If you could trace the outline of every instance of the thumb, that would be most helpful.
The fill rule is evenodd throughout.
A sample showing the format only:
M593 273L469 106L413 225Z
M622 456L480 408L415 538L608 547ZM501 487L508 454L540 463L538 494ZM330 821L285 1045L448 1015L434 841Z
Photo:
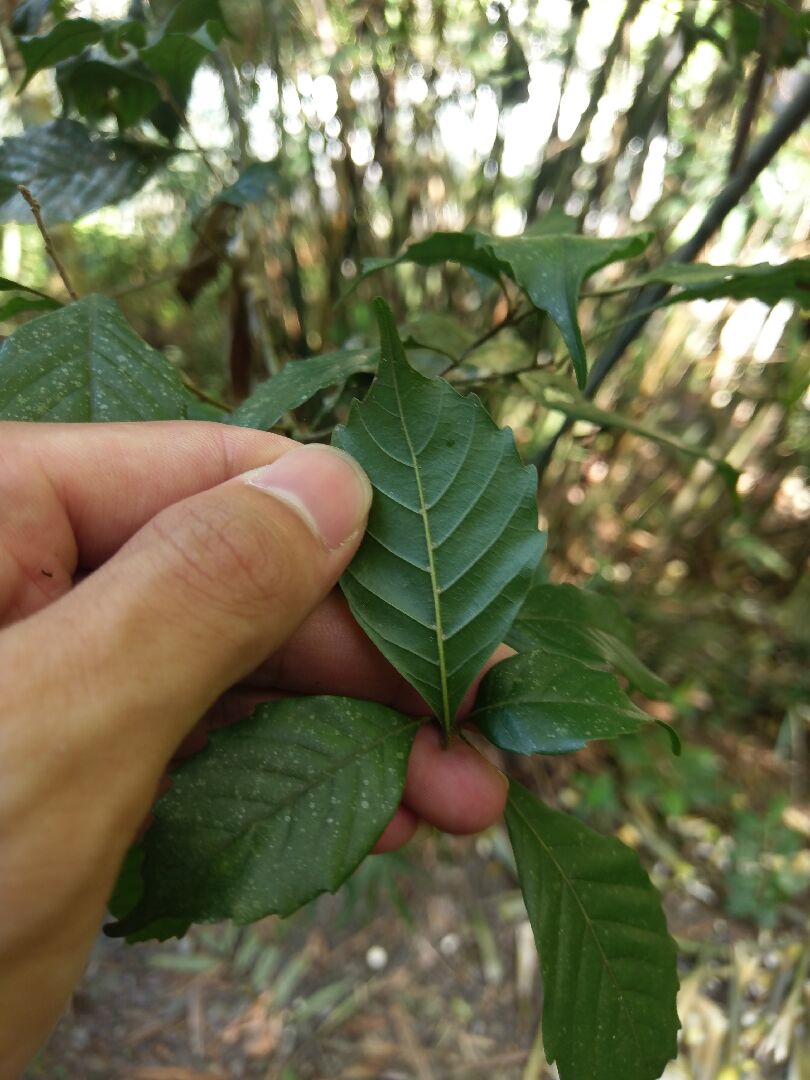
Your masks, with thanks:
M152 519L116 555L56 604L28 621L61 620L61 630L51 622L50 633L63 643L72 676L58 675L63 695L66 683L86 691L76 722L97 734L113 725L113 734L133 751L137 749L160 768L185 734L224 690L245 676L284 642L335 584L360 543L371 500L371 487L364 473L350 457L331 447L297 447L275 461L171 506Z

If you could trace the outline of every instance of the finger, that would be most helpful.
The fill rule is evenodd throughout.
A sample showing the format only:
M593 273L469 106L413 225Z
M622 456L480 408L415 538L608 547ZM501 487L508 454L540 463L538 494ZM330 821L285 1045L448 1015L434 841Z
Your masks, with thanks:
M54 717L75 722L77 742L86 737L91 747L108 736L124 748L125 766L140 752L151 768L161 768L183 735L230 684L238 681L284 641L332 587L359 544L370 500L369 482L350 458L323 446L296 449L258 474L239 478L174 505L156 516L113 558L58 602L7 631L2 640L14 652L9 669L29 672L42 713L51 697ZM49 642L42 664L32 665L24 658L43 654L43 641ZM59 728L62 741L70 735Z
M31 614L68 591L78 567L95 568L107 559L149 520L166 507L252 469L274 461L296 445L277 435L196 421L131 424L42 424L0 423L0 580L0 613L7 623Z
M459 740L454 740L446 751L442 746L440 733L436 727L425 725L417 734L410 757L403 802L414 814L444 831L460 834L479 832L494 823L503 814L508 790L508 781L498 770L471 746Z
M306 694L326 693L374 700L410 715L428 715L431 710L424 700L381 654L355 621L343 596L336 591L328 596L279 650L267 658L247 680L247 686L254 690L269 689ZM480 681L489 668L514 652L502 644L495 651L475 680L463 700L458 714L463 717L470 711Z
M383 854L399 849L411 840L419 824L419 820L413 812L404 806L400 806L372 850L372 854Z

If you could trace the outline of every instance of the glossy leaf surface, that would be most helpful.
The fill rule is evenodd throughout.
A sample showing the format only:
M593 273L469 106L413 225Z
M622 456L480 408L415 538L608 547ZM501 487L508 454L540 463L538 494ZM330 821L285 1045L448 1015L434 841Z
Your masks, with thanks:
M562 1080L657 1080L677 1050L677 948L668 933L660 899L633 851L612 837L601 836L573 818L548 808L517 783L511 782L506 818L521 887L540 955L544 986L543 1029L545 1052L549 1062L556 1062Z
M447 732L451 729L463 694L511 625L529 587L542 545L537 523L535 470L522 466L510 431L497 428L476 396L462 398L443 380L424 377L409 367L387 304L375 302L381 329L381 360L377 377L363 404L354 403L346 426L335 430L334 444L352 454L364 467L376 491L363 544L340 582L354 616L373 642L427 701Z
M107 932L117 937L139 933L153 926L175 934L184 923L230 918L241 924L272 914L288 915L321 893L336 890L374 845L397 808L404 785L410 748L419 722L372 702L326 697L300 697L261 705L252 717L212 734L208 748L182 764L173 774L172 788L155 806L155 820L144 838L143 894L132 911Z
M496 746L519 753L561 754L581 749L587 741L634 733L653 719L636 707L623 691L612 674L596 670L577 660L534 650L504 660L491 668L482 681L470 719Z
M284 414L306 402L322 389L343 381L355 374L375 370L379 354L377 350L342 350L302 360L288 362L282 371L261 383L256 389L229 417L229 422L238 426L268 430L278 423Z
M28 224L31 220L31 211L16 190L16 184L26 184L41 204L44 219L49 223L72 221L96 209L128 198L140 189L154 170L168 159L168 152L162 148L93 134L81 124L71 120L59 119L43 125L27 129L24 135L6 138L0 145L0 189L6 196L0 204L0 222L16 221Z
M580 661L585 664L612 667L648 697L667 697L669 690L667 684L645 666L634 652L634 636L632 626L611 598L567 584L554 585L541 581L533 585L506 639L507 643L520 652L540 648L549 653Z
M92 296L26 323L7 338L0 349L0 420L71 422L155 420L182 418L185 414L185 392L178 374L163 355L147 345L130 327L115 302L106 297Z

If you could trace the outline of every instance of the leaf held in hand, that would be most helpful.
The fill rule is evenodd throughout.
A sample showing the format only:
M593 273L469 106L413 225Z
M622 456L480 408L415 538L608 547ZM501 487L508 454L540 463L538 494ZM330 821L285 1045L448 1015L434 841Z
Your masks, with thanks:
M319 894L337 889L375 844L400 802L410 750L419 722L372 702L330 697L300 697L261 705L250 718L212 734L207 748L174 771L172 788L155 806L155 820L144 838L143 895L131 912L106 931L113 936L132 936L152 926L176 934L185 924L230 918L241 924L272 914L288 915Z
M554 811L535 799L526 789L512 781L505 817L515 856L520 883L540 955L544 986L543 1031L547 1060L557 1063L562 1080L657 1080L677 1050L676 1036L679 1025L675 1004L678 983L676 944L668 934L660 898L633 852L615 838L600 836L573 818Z
M477 397L463 398L441 379L427 379L409 367L388 306L375 302L381 329L381 359L378 375L363 404L354 403L347 425L335 431L334 444L352 454L367 472L376 491L365 539L341 583L353 614L372 641L428 702L449 734L462 697L511 624L530 585L543 541L537 527L535 470L522 466L510 430L498 430Z

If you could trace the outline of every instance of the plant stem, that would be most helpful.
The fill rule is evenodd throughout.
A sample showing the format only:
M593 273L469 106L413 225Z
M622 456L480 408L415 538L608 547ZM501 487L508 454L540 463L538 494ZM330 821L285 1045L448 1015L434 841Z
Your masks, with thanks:
M197 385L185 372L181 372L181 378L186 388L200 400L218 408L225 412L233 412L232 407L221 400L209 394Z
M53 263L68 293L74 302L79 299L66 269L60 260L51 236L42 218L41 205L26 185L18 184L17 189L31 210L38 229L43 239L46 251Z

